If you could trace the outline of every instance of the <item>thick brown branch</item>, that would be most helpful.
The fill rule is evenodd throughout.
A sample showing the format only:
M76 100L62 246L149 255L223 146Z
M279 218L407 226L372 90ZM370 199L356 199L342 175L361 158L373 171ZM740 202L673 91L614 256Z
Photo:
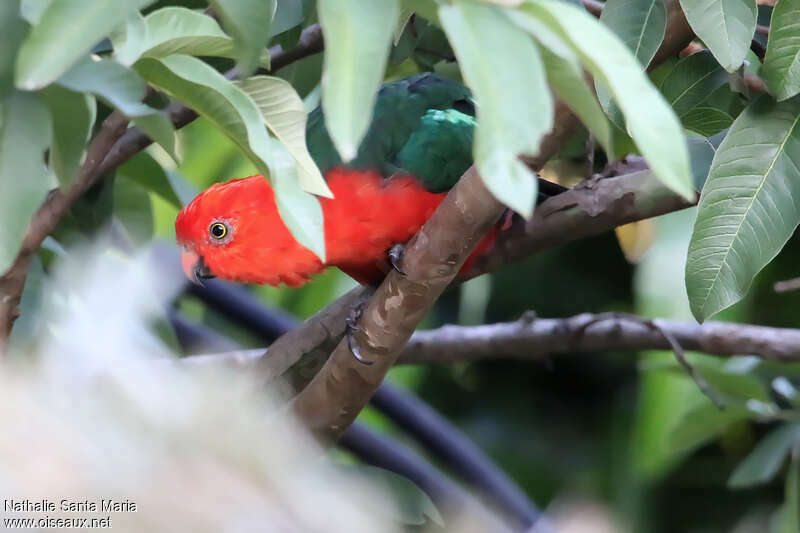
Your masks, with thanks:
M320 437L335 438L350 425L382 381L423 316L454 277L469 254L491 225L497 221L505 208L488 191L475 170L469 169L419 232L406 246L401 265L406 275L390 272L367 305L361 317L356 335L363 357L374 362L368 367L355 359L346 341L341 341L321 370L292 403L293 410L308 427Z
M600 234L627 223L652 217L689 207L691 203L676 195L653 176L649 170L643 170L616 177L588 180L568 191L548 200L539 206L530 221L520 221L508 230L501 233L493 249L477 261L469 272L468 277L476 276L545 249L581 238ZM635 167L642 160L631 157L631 166Z

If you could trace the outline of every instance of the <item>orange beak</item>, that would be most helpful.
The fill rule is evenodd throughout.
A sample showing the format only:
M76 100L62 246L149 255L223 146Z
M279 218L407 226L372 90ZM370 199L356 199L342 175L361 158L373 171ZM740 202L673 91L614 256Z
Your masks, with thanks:
M181 263L184 273L191 282L197 284L202 284L201 280L212 278L214 277L204 263L203 258L196 253L188 250L184 250L181 255Z

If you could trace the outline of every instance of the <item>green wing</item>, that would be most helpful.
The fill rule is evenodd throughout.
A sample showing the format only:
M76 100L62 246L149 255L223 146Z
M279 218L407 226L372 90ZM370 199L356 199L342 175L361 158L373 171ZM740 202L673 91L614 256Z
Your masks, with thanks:
M462 85L429 72L399 81L386 84L380 90L375 104L373 120L354 160L348 163L348 167L378 170L385 177L404 171L412 174L425 183L428 189L435 192L445 191L452 187L472 162L473 135L475 126L474 108L470 91ZM309 116L307 131L307 144L312 157L323 173L342 162L328 134L321 109L317 108Z

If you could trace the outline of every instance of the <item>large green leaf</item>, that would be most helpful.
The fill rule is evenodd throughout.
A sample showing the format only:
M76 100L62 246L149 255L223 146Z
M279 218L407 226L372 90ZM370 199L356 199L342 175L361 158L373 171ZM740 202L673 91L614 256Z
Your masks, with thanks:
M778 472L792 448L800 442L800 424L784 424L761 439L749 455L736 468L728 481L730 487L739 488L766 483L772 480Z
M124 32L121 30L112 35L115 56L122 64L131 65L141 57L164 57L175 54L179 54L233 58L237 56L236 41L226 34L214 19L206 15L181 7L166 7L148 14L142 21L133 16L127 21ZM261 46L257 58L262 66L269 67L269 52ZM144 35L141 27L144 23Z
M694 188L698 191L702 190L708 175L716 150L714 146L708 139L702 138L687 138L689 150L693 177Z
M798 36L797 24L800 19L800 2L787 0L776 3L773 11L771 21L766 53L763 66L760 72L770 91L779 100L783 100L800 93L800 40Z
M15 80L17 87L28 90L39 89L56 80L118 25L125 21L129 14L152 2L154 0L130 0L123 2L87 2L83 0L55 0L46 9L23 43L17 59Z
M393 31L396 26L400 11L399 0L319 0L317 9L326 45L322 83L322 103L326 126L334 143L344 162L354 158L370 123L377 92L383 78Z
M49 108L52 119L53 129L53 137L49 155L49 165L56 175L62 188L67 188L74 182L86 152L86 144L91 136L92 129L96 116L96 102L92 96L84 93L77 93L54 85L45 89L41 94Z
M175 55L164 58L141 58L134 67L151 84L176 99L185 103L210 121L242 150L264 176L269 176L278 197L279 209L283 202L282 217L296 208L304 214L293 224L283 218L292 233L299 242L313 251L324 260L324 240L322 232L322 212L309 207L317 199L295 187L299 193L294 192L289 179L296 179L296 165L284 163L280 157L281 150L271 150L271 140L263 124L260 110L247 94L211 67L200 60L189 56ZM279 198L283 191L289 191L287 198Z
M647 67L664 39L666 27L666 8L663 0L606 0L599 20L616 33L632 52L643 67Z
M114 54L114 58L121 64L128 66L132 65L140 56L143 50L148 37L148 31L143 15L137 11L130 14L124 23L114 29L109 36Z
M141 102L147 89L145 83L137 73L110 59L93 60L92 58L87 58L77 64L60 78L57 84L77 92L89 92L96 95L118 109L129 118L133 118L136 125L169 153L177 162L175 130L167 115Z
M0 48L0 98L2 98L13 88L14 66L17 56L18 49L28 29L24 20L19 16L20 10L20 0L4 0L0 5L0 35L2 35L3 42Z
M305 8L305 4L309 0L281 0L277 5L276 11L270 29L270 33L274 36L296 27L303 21Z
M757 8L755 0L680 0L680 4L691 27L697 35L708 47L719 62L727 71L732 72L741 66L749 49L755 30L757 15Z
M243 91L247 93L260 109L262 119L270 131L284 144L299 166L298 173L300 184L306 192L331 197L332 195L319 169L307 150L305 133L306 129L307 115L302 101L290 83L280 78L263 76L257 76L236 83Z
M555 0L529 0L519 7L513 19L525 28L524 22L527 17L535 18L545 23L563 39L578 55L584 67L594 75L595 79L607 86L626 119L627 130L655 174L665 185L687 198L694 198L688 154L681 126L674 113L648 79L641 66L629 50L611 31L580 8Z
M749 418L750 414L748 410L738 406L729 406L722 411L710 402L706 402L686 412L678 421L672 429L670 437L670 447L675 454L685 453L700 446L724 433L732 424Z
M127 236L133 244L140 246L145 244L152 239L154 228L152 201L148 191L137 183L118 174L113 183L113 209L114 217L119 221Z
M614 31L633 53L642 66L647 67L664 39L666 27L666 7L663 0L608 0L604 5L600 18L601 22ZM595 86L599 102L612 123L622 130L626 129L622 112L613 100L611 92L602 82L598 82Z
M776 103L767 96L761 96L747 107L734 123L716 153L710 173L700 199L698 214L690 244L686 267L686 285L692 311L700 322L736 302L744 296L756 274L778 253L800 222L800 160L800 103L797 99Z
M147 190L153 192L174 206L178 208L182 207L182 203L178 195L165 170L145 151L143 151L133 157L117 169L117 175L136 183Z
M156 110L141 102L145 95L146 85L140 76L133 71L110 59L94 60L88 57L78 63L60 78L57 84L76 92L89 92L103 99L129 117L151 114Z
M249 75L255 67L266 46L271 34L270 27L277 8L277 0L210 0L210 3L230 34L234 36L236 52L239 69L244 77Z
M787 473L785 484L784 502L777 512L776 520L771 524L773 527L771 531L775 533L795 533L800 530L800 457L794 449L791 465Z
M583 70L577 62L565 59L553 53L548 48L541 48L540 50L547 74L547 78L550 86L556 94L580 119L608 154L613 154L613 146L611 128L608 121L593 92L587 83Z
M281 218L296 239L313 252L325 262L325 255L323 216L321 206L316 197L304 191L300 188L297 176L297 165L283 145L271 139L273 143L271 166L274 170L272 182L275 192L276 202Z
M713 107L698 106L687 112L681 119L685 128L706 137L712 136L728 128L733 122L733 117L724 111Z
M537 182L534 175L518 158L519 153L536 154L542 137L553 127L553 104L540 54L532 39L522 30L510 24L501 9L495 6L466 2L456 2L439 8L439 18L457 57L462 74L475 95L478 111L478 123L475 139L475 159L479 173L493 195L500 201L525 217L531 217L535 203ZM508 50L515 50L513 55L508 54Z
M50 189L57 185L47 172L44 163L44 153L50 143L52 133L51 120L47 107L37 95L14 91L3 101L0 117L0 208L0 221L4 230L0 233L0 273L4 272L12 265L31 219Z
M708 98L715 90L728 82L728 75L709 52L704 51L690 55L680 60L664 79L661 85L662 93L679 118L683 118L686 114Z

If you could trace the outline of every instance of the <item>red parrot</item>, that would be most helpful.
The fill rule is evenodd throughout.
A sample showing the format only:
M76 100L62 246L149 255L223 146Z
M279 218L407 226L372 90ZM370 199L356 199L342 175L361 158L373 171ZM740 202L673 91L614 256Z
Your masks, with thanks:
M430 74L424 74L384 85L377 96L372 123L355 159L344 166L328 134L320 108L310 113L307 128L307 144L310 153L322 172L335 198L321 198L327 260L324 264L309 250L296 241L280 218L271 187L262 176L253 176L213 185L199 195L179 213L176 222L176 239L183 248L182 267L190 279L217 277L239 282L299 286L328 266L336 266L362 284L375 284L381 280L394 261L387 261L387 254L394 245L406 242L417 232L472 162L473 135L475 126L474 108L469 90L458 83ZM468 259L464 269L490 248L500 225L491 230ZM555 194L564 189L540 179L540 197Z

